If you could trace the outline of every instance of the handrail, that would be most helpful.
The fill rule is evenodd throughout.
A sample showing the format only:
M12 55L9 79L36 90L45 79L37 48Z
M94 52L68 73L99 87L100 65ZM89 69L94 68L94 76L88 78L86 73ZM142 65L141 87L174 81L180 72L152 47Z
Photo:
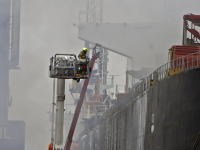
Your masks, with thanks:
M134 96L134 98L130 98L134 100L135 100L141 96L141 94L148 90L151 87L150 82L153 81L155 85L155 83L160 81L173 75L181 73L181 72L191 70L196 68L200 68L200 52L196 52L173 60L163 65L158 68L151 74L143 79L143 81L135 87L132 91L132 93L127 93L127 96ZM127 105L125 103L124 105L120 104L124 101L119 101L105 112L102 116L103 117L111 116L116 113L119 112L120 108L122 108ZM194 56L196 56L196 60L195 58Z
M180 73L184 71L189 70L200 67L199 60L200 52L196 52L179 58L173 60L161 66L157 69L151 74L147 77L143 79L146 79L147 81L147 85L146 89L148 89L150 85L150 80L153 80L154 82L154 83L163 79L170 76ZM136 88L142 84L143 84L144 81L140 83ZM190 58L189 60L190 56L192 56L191 61ZM196 56L196 59L194 59L194 56Z
M74 56L76 60L76 55L74 54L66 54L60 53L56 53L54 58L56 58L57 55L61 55L70 56Z

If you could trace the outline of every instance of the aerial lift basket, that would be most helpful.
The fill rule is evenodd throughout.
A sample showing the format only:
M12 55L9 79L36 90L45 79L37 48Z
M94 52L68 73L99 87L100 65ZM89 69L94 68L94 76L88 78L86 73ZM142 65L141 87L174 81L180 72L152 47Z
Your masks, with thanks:
M55 56L51 58L50 57L49 75L50 78L68 79L73 79L78 81L80 79L86 79L88 78L91 71L90 66L90 60L89 58L83 59L78 60L74 54L55 54Z

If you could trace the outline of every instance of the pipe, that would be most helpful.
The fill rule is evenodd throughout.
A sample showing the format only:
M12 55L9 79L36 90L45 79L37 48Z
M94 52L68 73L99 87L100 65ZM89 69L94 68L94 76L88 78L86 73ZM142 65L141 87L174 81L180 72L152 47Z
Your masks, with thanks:
M128 70L126 72L126 82L125 89L125 93L128 93L129 83L129 77L127 72Z

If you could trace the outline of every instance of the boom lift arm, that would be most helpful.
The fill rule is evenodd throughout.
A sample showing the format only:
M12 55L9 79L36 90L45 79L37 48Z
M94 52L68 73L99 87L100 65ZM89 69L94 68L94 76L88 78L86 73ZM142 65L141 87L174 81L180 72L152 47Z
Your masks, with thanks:
M65 144L64 150L70 150L71 145L73 136L74 134L75 129L77 122L80 112L83 102L86 90L87 90L87 88L91 74L91 72L92 72L95 61L98 57L99 53L96 53L96 47L101 45L98 44L97 43L93 49L94 50L94 54L91 60L90 66L91 70L89 74L89 77L86 79L85 79L82 89L80 96L80 100L78 101L76 109L74 115L71 125L68 135L68 137Z

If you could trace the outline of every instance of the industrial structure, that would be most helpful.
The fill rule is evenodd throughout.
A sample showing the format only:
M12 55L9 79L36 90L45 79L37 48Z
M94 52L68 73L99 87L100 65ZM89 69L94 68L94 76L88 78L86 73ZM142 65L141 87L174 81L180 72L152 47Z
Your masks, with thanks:
M18 150L24 150L25 144L25 123L24 121L12 120L8 120L8 107L10 107L12 103L12 96L10 95L9 80L9 71L12 69L19 69L18 64L19 66L19 46L20 24L20 10L21 0L0 0L0 65L0 77L1 75L0 82L0 137L0 149L3 150L9 150L13 149Z

